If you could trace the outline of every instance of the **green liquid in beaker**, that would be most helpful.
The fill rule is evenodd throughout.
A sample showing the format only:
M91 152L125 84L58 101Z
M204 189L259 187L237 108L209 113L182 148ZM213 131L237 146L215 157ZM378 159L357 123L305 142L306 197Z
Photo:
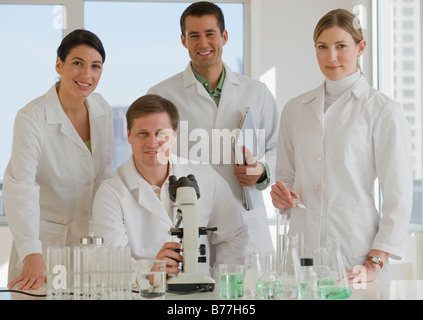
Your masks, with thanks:
M322 286L318 288L318 295L320 299L327 300L333 300L344 299L348 298L351 294L351 289L349 288L345 288L329 286Z
M242 274L221 274L220 277L220 297L223 299L235 299L242 298L243 296L243 292L244 288L243 283L244 275Z

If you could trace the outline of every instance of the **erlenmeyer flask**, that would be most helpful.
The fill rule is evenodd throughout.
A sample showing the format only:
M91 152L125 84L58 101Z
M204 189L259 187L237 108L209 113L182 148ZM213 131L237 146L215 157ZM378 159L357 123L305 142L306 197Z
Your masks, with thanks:
M259 252L251 252L249 255L249 261L247 269L245 273L244 280L244 296L247 297L256 297L256 285L258 280L262 275L262 273L259 261Z
M286 298L295 299L297 298L297 282L301 268L300 264L300 260L298 254L298 234L293 236L288 236L287 241L287 249L284 251L281 264L279 273L286 287L285 296Z
M348 298L351 294L351 290L347 274L340 249L340 244L339 239L330 237L327 244L327 254L326 259L328 272L320 279L318 289L318 295L320 299L329 300L343 299Z
M262 275L257 282L256 288L256 292L257 296L261 299L268 300L278 300L282 298L285 288L284 284L280 277L276 274L276 254L273 252L266 252L265 259L265 271Z

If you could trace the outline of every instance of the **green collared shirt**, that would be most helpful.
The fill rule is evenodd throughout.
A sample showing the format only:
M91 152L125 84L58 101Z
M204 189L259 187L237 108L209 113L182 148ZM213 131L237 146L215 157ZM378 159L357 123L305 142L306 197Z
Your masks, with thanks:
M221 76L218 84L214 91L213 92L210 88L210 83L200 75L192 68L194 74L197 80L202 84L213 100L216 104L216 106L218 106L220 101L222 89L225 78L226 72L224 67L223 66L222 74Z

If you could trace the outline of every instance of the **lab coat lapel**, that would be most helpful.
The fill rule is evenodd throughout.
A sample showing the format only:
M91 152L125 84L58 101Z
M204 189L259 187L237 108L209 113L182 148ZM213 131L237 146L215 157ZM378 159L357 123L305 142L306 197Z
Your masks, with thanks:
M191 63L189 63L183 74L183 84L184 90L188 90L185 92L188 92L187 96L188 98L193 96L198 95L206 99L207 100L213 101L208 93L200 82L196 79L194 74L192 70ZM195 91L195 95L191 95L193 89ZM188 102L192 99L187 99L187 103Z
M208 93L199 81L196 79L191 67L190 62L183 74L183 89L185 97L185 102L189 107L189 111L186 115L181 115L181 118L189 119L189 132L193 129L200 128L207 130L210 130L214 127L209 124L215 122L217 111L216 105ZM209 122L211 118L213 122Z
M226 74L222 90L222 92L218 108L218 117L221 116L225 116L226 112L225 113L225 108L228 106L232 108L236 106L232 106L228 105L228 103L231 99L231 98L236 91L236 87L240 84L240 81L236 75L228 66L224 64ZM241 106L242 109L246 107L247 106Z
M46 104L46 120L49 125L59 125L61 133L74 143L85 150L89 151L88 149L80 137L62 108L58 97L55 84L48 92L46 96L47 101Z
M145 210L149 212L166 223L171 225L171 221L168 215L161 202L156 195L153 190L151 186L138 172L136 168L132 156L125 165L124 170L124 175L126 183L128 190L132 191L138 189L138 202L140 206L144 210L140 210L140 215Z
M93 154L99 145L99 144L102 139L101 134L102 134L101 127L102 118L105 114L105 112L98 104L95 99L92 99L91 96L87 98L87 102L90 118L90 131L91 149Z
M362 75L353 85L350 89L346 91L343 95L328 108L325 115L325 122L330 123L334 126L345 125L354 122L356 118L358 118L365 109L367 103L360 103L359 101L368 96L366 92L370 89L368 82Z
M302 103L310 104L311 107L315 115L318 119L320 123L323 123L324 109L324 84L309 92L309 94L304 97L302 101Z

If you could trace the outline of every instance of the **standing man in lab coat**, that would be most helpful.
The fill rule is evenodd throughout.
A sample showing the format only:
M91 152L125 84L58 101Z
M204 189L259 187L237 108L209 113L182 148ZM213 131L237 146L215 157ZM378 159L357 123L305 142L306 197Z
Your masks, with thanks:
M265 189L273 178L276 153L279 109L273 96L263 83L233 72L222 60L223 47L228 40L228 33L225 28L224 17L220 8L212 3L204 1L194 3L185 10L180 19L182 44L187 49L191 59L186 70L158 84L149 90L149 93L155 93L167 98L177 105L180 115L180 135L178 153L187 159L204 161L211 163L217 172L228 182L236 199L237 205L248 227L249 235L248 251L260 251L264 257L264 252L274 250L268 226L266 210L261 190ZM263 133L259 140L259 151L255 158L250 159L248 166L234 164L233 147L221 147L222 140L218 133L231 132L239 125L242 112L248 106L254 120L255 129ZM243 199L243 187L255 188L259 194L251 207L247 209ZM199 130L205 131L211 151L202 149L200 154L194 152L198 137L203 138ZM229 155L232 160L228 162L223 159ZM220 151L220 158L216 158Z
M95 235L103 237L105 245L120 246L130 245L133 259L150 258L163 259L167 261L167 274L179 273L179 263L182 259L181 255L174 250L181 248L178 239L168 234L176 217L177 206L169 199L169 176L174 175L178 179L193 174L198 182L200 193L196 206L199 227L217 227L217 231L211 232L206 236L199 237L199 242L205 243L207 263L201 263L198 269L208 275L212 274L217 281L218 273L217 265L221 263L231 263L244 264L248 234L241 217L237 211L230 189L225 180L216 173L209 164L186 164L179 158L171 154L172 148L176 141L179 119L178 110L172 102L157 95L146 95L135 101L127 110L127 124L128 140L131 145L133 155L125 164L118 168L113 177L103 182L95 196L90 229Z

